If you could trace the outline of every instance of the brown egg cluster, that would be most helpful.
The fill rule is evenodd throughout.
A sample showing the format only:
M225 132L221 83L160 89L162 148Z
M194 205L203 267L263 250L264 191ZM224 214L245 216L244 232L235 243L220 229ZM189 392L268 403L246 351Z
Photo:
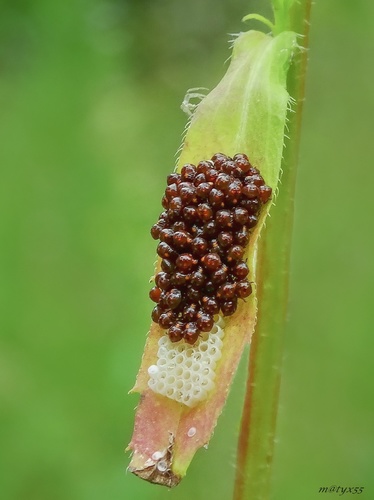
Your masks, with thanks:
M167 331L171 341L176 342L182 339L193 345L201 332L209 332L213 326L215 314L231 315L236 311L238 299L244 299L251 294L252 288L248 279L249 269L243 258L251 231L257 224L261 206L269 200L272 190L265 183L259 171L251 165L246 154L237 154L232 158L218 152L209 161L202 161L196 166L189 164L183 166L180 173L172 173L167 178L167 186L161 202L165 210L151 230L152 238L160 240L157 249L161 262L162 271L155 276L155 286L150 292L150 298L157 303L152 312L152 319Z

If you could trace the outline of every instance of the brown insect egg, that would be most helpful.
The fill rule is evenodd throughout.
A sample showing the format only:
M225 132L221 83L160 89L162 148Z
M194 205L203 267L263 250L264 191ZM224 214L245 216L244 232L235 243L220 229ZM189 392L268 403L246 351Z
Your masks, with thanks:
M162 308L158 305L153 308L151 315L152 320L157 323L159 322L159 318L162 312Z
M168 200L170 200L178 195L178 191L177 184L175 183L168 185L165 191L165 195Z
M167 258L172 258L175 256L175 252L170 246L170 245L165 242L160 242L157 247L157 254L162 258L169 259Z
M155 282L157 287L158 287L162 290L167 290L170 288L171 282L171 276L167 273L163 272L159 272L155 277Z
M248 219L247 226L248 228L252 228L255 227L258 221L258 218L254 215L250 215Z
M244 262L238 262L232 269L232 271L235 277L239 279L243 279L247 277L249 273L249 270L247 264Z
M158 324L164 329L166 329L172 326L173 322L174 324L176 320L176 318L175 314L171 311L169 311L162 313L159 317Z
M196 189L193 185L192 187L184 187L179 191L179 195L184 205L188 204L192 202L194 203L197 202L197 198Z
M203 203L198 205L197 210L199 217L203 222L209 221L213 216L213 211L209 204Z
M192 240L190 234L185 231L178 231L172 234L172 241L173 245L176 250L180 250L185 248L190 244Z
M167 211L165 211L161 213L159 218L158 223L162 228L167 227L169 220L168 216Z
M192 255L188 253L186 253L179 255L179 256L176 260L176 266L179 270L183 272L187 272L191 271L193 267L197 264L197 260L194 259Z
M229 249L227 253L227 259L229 262L234 260L235 261L242 259L242 258L244 254L244 249L242 246L238 245L235 245L230 248Z
M190 164L186 164L182 167L181 172L181 178L186 181L193 181L196 175L196 169L194 165Z
M249 240L249 235L248 231L246 227L243 227L241 230L234 233L234 242L244 247L248 244Z
M171 308L169 309L174 309L178 307L181 302L182 298L182 294L180 290L179 290L175 288L170 290L167 296L166 301L167 305Z
M185 326L180 323L176 323L176 324L171 326L168 331L168 335L170 339L171 342L177 342L181 340L182 340L184 332L184 327Z
M220 309L219 305L216 299L212 297L208 296L204 296L202 299L203 310L207 313L211 315L213 315L218 314L218 313Z
M174 184L172 183L178 184L181 182L181 178L180 174L176 173L172 173L167 176L167 185L169 185Z
M197 322L196 320L197 327L200 331L204 332L208 332L212 329L214 324L214 320L212 316L208 314L200 313L197 316Z
M166 259L162 259L161 263L161 267L162 271L163 271L170 274L173 273L173 272L175 268L175 264L170 260Z
M247 172L250 170L251 166L247 156L244 154L237 154L234 156L234 160L235 162L243 172Z
M174 233L172 229L166 228L165 228L160 231L160 233L159 238L161 242L164 242L170 245L173 241L173 237Z
M240 202L240 206L246 209L249 215L256 215L259 213L260 209L260 204L259 199L255 198L253 199L242 199Z
M187 230L186 229L186 223L183 221L179 220L179 221L174 222L172 228L174 232L181 231Z
M191 286L195 288L196 289L202 288L206 280L206 278L202 270L197 270L191 274L190 281Z
M236 294L238 298L242 298L243 299L251 295L252 291L252 287L250 283L247 281L241 281L236 284Z
M236 288L235 284L231 283L225 283L218 288L217 293L217 298L225 300L233 299L235 296L235 292Z
M193 237L203 237L204 235L204 231L203 227L199 226L196 224L194 224L191 229L191 233Z
M203 182L196 187L196 193L199 198L203 199L207 199L212 189L212 184L207 182Z
M160 288L156 287L154 287L150 290L149 294L149 298L150 297L152 301L158 303L160 299L161 293L162 292Z
M239 200L242 192L242 187L240 181L233 181L228 187L226 195L226 200L228 201L232 204L236 204Z
M191 242L191 248L192 254L199 257L205 254L208 248L208 245L207 240L201 237L195 237Z
M219 244L217 239L215 238L213 238L210 242L210 252L218 254L221 258L225 256L225 253Z
M195 178L194 180L194 184L196 187L202 183L204 183L206 182L206 178L205 174L201 173L198 173Z
M260 171L256 168L252 166L251 166L250 170L247 175L253 176L251 175L256 175L260 174Z
M215 184L217 188L223 191L226 191L231 183L232 181L232 177L229 175L224 173L220 173L217 178Z
M217 233L217 226L215 221L213 220L204 224L203 229L202 235L207 238L213 238Z
M238 299L234 298L233 299L221 302L221 309L224 316L229 316L235 313L235 312L237 308L237 300Z
M214 296L216 292L216 287L212 281L211 280L207 280L204 286L204 294L210 296Z
M249 199L252 199L257 197L258 195L258 190L256 185L252 183L250 183L243 186L242 190L242 194Z
M167 213L168 213L168 219L170 223L172 223L176 221L180 218L181 214L181 210L179 209L175 210L171 210L169 209Z
M211 276L211 280L215 285L219 285L223 283L227 280L228 276L228 270L227 266L224 265L218 269L214 272L213 272Z
M265 204L270 198L272 193L272 188L266 185L263 185L259 187L259 195L261 202Z
M234 172L236 167L235 162L231 161L233 160L229 160L225 162L224 162L221 167L222 171L223 172L227 174L232 175Z
M257 174L252 176L252 183L259 187L265 184L264 180L260 174Z
M160 238L159 237L162 227L158 224L154 224L151 229L151 234L152 238L156 240Z
M183 310L182 317L184 322L189 323L187 322L192 322L196 319L197 315L197 309L195 304L188 304Z
M184 337L186 342L192 345L196 342L199 336L200 332L198 328L197 327L196 323L192 322L186 324L186 327L184 333Z
M184 220L188 223L192 224L198 220L199 218L199 216L196 207L192 206L187 206L183 208L183 212L182 212Z
M222 228L231 227L232 227L233 221L233 217L230 211L226 209L222 210L217 211L215 219L216 225Z
M191 241L191 252L198 257L199 257L205 254L208 249L208 243L205 238L203 238L199 236L198 236Z
M234 215L233 213L234 221L239 225L244 226L248 221L248 211L244 208L240 207L236 207L234 210Z
M172 199L169 204L169 211L177 211L181 212L183 205L182 201L180 197L176 197ZM168 213L169 215L169 212Z
M220 246L220 247L224 249L229 247L232 245L233 241L233 237L232 233L228 232L220 232L218 235L217 239Z
M166 291L162 291L161 296L160 294L160 299L158 304L162 310L162 312L164 312L169 309L169 307L166 301L168 294L168 292Z
M224 204L225 195L224 194L221 190L214 188L210 191L209 196L209 201L211 205L215 208L222 207Z
M186 284L189 278L189 275L177 271L172 274L170 280L171 285L176 286L182 286Z
M221 259L218 254L212 253L207 253L201 260L202 263L205 268L209 271L216 271L221 265L222 264Z
M210 182L215 183L216 180L218 176L218 171L215 169L210 169L205 173L207 182Z
M197 166L197 173L202 173L204 174L213 167L213 163L212 162L208 160L209 161L201 161Z
M161 202L161 203L163 207L163 208L168 209L169 207L169 201L167 197L165 196L163 196Z
M202 297L202 292L199 290L192 287L188 287L186 294L187 299L193 303L198 303Z
M240 168L237 161L235 161L235 169L233 173L234 177L239 180L242 181L243 181L247 174Z
M224 163L230 159L229 157L222 153L216 153L211 159L215 166L219 168L221 168L223 164Z

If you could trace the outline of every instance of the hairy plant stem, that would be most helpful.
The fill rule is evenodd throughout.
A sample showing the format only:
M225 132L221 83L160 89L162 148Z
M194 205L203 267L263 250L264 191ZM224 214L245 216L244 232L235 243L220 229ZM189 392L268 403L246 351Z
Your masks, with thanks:
M284 157L282 163L283 174L278 197L263 232L259 245L257 271L258 318L255 335L253 334L249 363L247 387L238 445L236 483L235 481L234 500L267 500L270 495L272 464L278 405L284 334L288 300L288 282L293 216L294 197L303 103L304 99L311 0L300 0L290 10L288 29L300 34L299 43L304 49L299 52L289 70L288 88L289 94L297 101L293 107L293 113L289 113L288 130L289 137L285 141Z

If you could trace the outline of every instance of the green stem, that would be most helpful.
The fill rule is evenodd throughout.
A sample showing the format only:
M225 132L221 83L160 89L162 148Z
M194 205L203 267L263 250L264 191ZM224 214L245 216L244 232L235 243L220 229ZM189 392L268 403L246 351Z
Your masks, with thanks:
M279 194L261 238L258 254L257 284L258 302L258 320L255 334L253 335L250 355L246 396L244 406L238 445L237 472L234 495L234 500L268 500L270 493L274 442L278 405L284 333L288 300L288 280L293 217L293 210L297 162L300 139L302 111L305 91L305 79L307 63L307 51L302 49L290 68L288 90L296 102L293 108L294 113L289 113L288 130L289 139L285 140L284 158L282 162L283 175ZM302 35L298 43L307 50L308 40L311 0L300 0L290 10L289 29Z

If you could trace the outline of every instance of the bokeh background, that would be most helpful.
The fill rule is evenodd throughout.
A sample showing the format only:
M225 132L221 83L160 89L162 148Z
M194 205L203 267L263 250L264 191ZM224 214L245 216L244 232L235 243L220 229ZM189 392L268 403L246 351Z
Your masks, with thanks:
M199 450L182 485L172 491L148 484L125 472L129 457L123 450L131 436L137 395L126 395L134 381L149 324L148 278L152 275L155 247L148 230L158 215L165 176L171 171L186 119L179 106L189 87L214 87L227 68L229 34L245 29L239 20L248 12L268 13L264 2L216 0L84 0L59 2L2 0L0 20L0 239L0 497L5 500L229 499L232 495L236 444L244 385L244 364L241 369L208 451ZM364 486L363 498L374 498L373 459L373 311L374 251L372 186L374 181L373 154L374 3L363 1L320 0L315 3L312 19L310 63L297 193L291 276L291 291L272 495L272 500L317 499L319 486Z

